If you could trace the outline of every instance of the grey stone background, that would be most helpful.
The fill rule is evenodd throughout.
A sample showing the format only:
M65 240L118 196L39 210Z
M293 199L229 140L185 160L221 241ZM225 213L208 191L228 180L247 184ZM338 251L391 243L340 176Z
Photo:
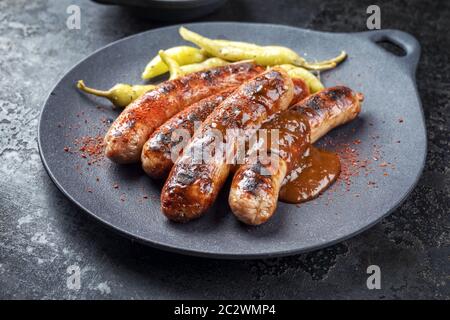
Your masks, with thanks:
M419 184L405 203L383 222L354 238L323 250L285 258L249 261L223 261L189 257L158 251L133 242L108 230L75 207L53 185L40 162L36 140L37 119L44 99L59 77L78 61L91 52L117 39L163 25L139 19L127 10L113 6L103 6L87 1L64 0L52 1L0 0L0 298L64 299L111 298L248 298L351 299L432 298L445 299L450 297L449 279L450 275L449 167L450 95L450 1L375 1L382 9L382 28L397 28L411 33L417 37L423 46L423 53L417 75L417 81L425 112L429 146L426 167ZM366 7L373 2L355 1L288 1L230 0L221 10L203 19L277 23L328 31L366 31ZM382 273L382 290L366 289L366 267L371 264L380 265ZM74 3L81 6L81 31L68 30L65 25L67 6ZM68 265L78 265L81 269L81 290L69 290L66 285Z

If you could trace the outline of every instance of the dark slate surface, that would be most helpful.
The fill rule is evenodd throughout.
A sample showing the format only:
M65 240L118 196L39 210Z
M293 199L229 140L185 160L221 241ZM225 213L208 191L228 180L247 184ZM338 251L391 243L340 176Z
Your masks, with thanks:
M253 298L338 298L342 299L357 298L450 298L449 278L450 272L450 221L448 216L450 203L449 139L450 117L447 113L450 102L450 48L449 35L450 3L446 1L428 3L424 1L376 1L382 10L382 28L398 28L411 33L422 43L423 52L417 76L428 128L428 152L426 168L417 188L403 205L380 224L352 239L320 251L286 258L251 261L223 261L189 257L157 251L133 242L111 232L76 208L56 189L46 174L40 161L36 141L36 126L40 109L45 97L59 77L75 63L91 52L114 40L161 25L137 19L129 12L118 7L102 6L86 1L80 2L82 30L78 31L66 29L66 7L77 1L47 1L5 0L0 2L0 292L1 298ZM345 1L345 6L338 1L286 1L232 0L219 11L202 20L231 20L278 23L321 30L350 32L366 30L366 7L372 3L360 1ZM366 286L366 268L372 264L380 265L382 273L382 290L368 290ZM67 289L67 266L76 265L81 268L81 290Z

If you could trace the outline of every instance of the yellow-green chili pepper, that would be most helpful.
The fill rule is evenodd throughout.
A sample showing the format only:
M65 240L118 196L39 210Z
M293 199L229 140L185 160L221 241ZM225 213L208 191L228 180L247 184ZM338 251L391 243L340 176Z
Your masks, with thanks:
M179 65L175 59L171 58L164 50L160 50L158 54L159 54L159 56L163 62L168 68L170 74L169 79L170 80L180 77L180 76L184 75L183 71L181 70Z
M346 57L346 53L342 52L338 57L321 62L310 63L289 48L280 46L260 46L253 44L242 42L237 42L225 40L215 40L204 37L183 27L178 30L182 38L197 45L213 56L221 58L225 60L233 61L248 60L253 60L258 64L268 66L283 64L291 64L309 69L318 70L323 70L333 68Z
M173 59L169 57L165 51L162 50L158 53L164 63L168 66L169 72L170 73L169 80L170 80L192 73L197 72L215 67L224 66L230 63L220 58L210 58L202 62L198 63L181 66Z
M85 85L83 80L79 80L77 84L78 88L83 91L97 96L104 97L108 99L112 102L114 106L120 108L124 108L137 98L142 95L146 92L155 88L155 85L137 85L121 84L117 84L108 91L104 91L90 88Z
M288 64L280 65L283 69L287 71L289 75L293 78L298 78L302 80L307 84L309 88L311 93L315 93L325 88L324 87L324 86L318 78L313 74L309 71L303 68Z
M204 61L207 57L206 52L200 49L188 46L178 46L165 50L166 54L173 59L180 65L184 65L188 64L197 63ZM151 60L147 65L142 75L142 79L147 80L163 74L167 72L168 68L166 64L162 61L159 55Z
M229 64L229 62L219 58L210 58L200 63L198 63L185 65L180 67L181 71L185 74L187 74L204 70L211 68L223 66Z
M255 44L244 42L227 40L219 39L214 39L213 41L220 45L226 46L239 48L244 49L259 49L262 47L260 46Z

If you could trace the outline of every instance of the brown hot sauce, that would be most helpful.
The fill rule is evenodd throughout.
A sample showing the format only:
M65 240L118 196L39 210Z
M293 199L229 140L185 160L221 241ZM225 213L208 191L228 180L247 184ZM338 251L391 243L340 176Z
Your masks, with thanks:
M266 124L263 128L273 129L277 128L279 131L279 156L286 162L287 168L287 174L283 182L279 195L279 199L284 202L291 203L301 203L316 198L322 192L328 188L338 177L341 169L339 157L334 153L319 149L313 146L310 141L311 130L306 116L295 111L287 111L277 115Z
M317 197L333 183L338 177L341 169L339 157L334 153L322 150L311 145L298 162L298 166L288 174L284 181L279 195L279 199L284 202L291 203L299 203L311 200Z

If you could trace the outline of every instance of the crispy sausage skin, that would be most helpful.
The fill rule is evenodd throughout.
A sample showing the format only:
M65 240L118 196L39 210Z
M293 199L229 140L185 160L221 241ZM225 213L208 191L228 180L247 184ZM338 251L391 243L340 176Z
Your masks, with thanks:
M334 128L350 121L357 117L361 110L361 103L364 98L362 94L354 92L350 88L342 86L338 86L325 89L311 96L291 108L307 118L311 129L311 142L313 143L319 139Z
M118 163L131 163L140 161L142 148L152 132L170 118L188 106L200 100L224 90L239 85L263 71L263 67L258 66L251 62L241 62L190 74L173 80L166 81L136 100L127 107L114 122L105 136L106 156Z
M194 133L194 126L195 122L203 122L210 113L230 94L236 89L232 88L202 100L190 106L173 117L156 130L145 144L142 151L141 160L144 171L151 177L155 179L161 179L166 177L173 165L173 158L172 151L174 150L181 155L184 145L187 141L178 141L179 134L173 135L177 133L187 134L191 137ZM293 79L294 89L294 96L290 104L293 105L307 97L309 94L309 88L303 80L299 79ZM178 129L184 129L186 132L179 132Z
M336 127L352 120L359 114L361 107L362 95L355 93L349 88L339 86L325 89L320 92L310 96L294 106L289 110L264 124L267 129L285 129L279 131L279 151L277 155L278 165L275 166L268 161L264 164L259 161L252 163L241 165L235 173L232 183L229 196L229 204L235 216L241 221L250 225L258 225L267 221L273 214L276 209L279 193L283 180L293 167L295 163L304 153L310 144L315 142L329 131ZM271 174L260 174L263 168Z
M164 186L161 195L162 212L171 220L179 222L185 222L200 217L212 205L218 194L230 171L230 164L222 157L214 159L194 159L195 152L207 150L217 142L215 133L220 132L221 144L225 143L226 129L258 129L264 120L277 112L287 109L293 97L293 85L292 81L285 71L279 68L274 68L257 76L241 86L235 91L218 107L208 117L203 123L174 165ZM232 142L227 148L234 150L237 146Z
M166 122L153 133L143 147L141 158L143 170L150 176L155 179L160 179L166 177L173 165L172 157L173 158L172 152L176 147L180 155L183 147L178 144L185 143L189 141L178 141L179 138L184 138L183 134L192 137L195 129L194 124L203 122L211 112L227 98L236 88L231 88L212 96L206 98L188 107L170 119ZM181 129L185 132L177 131Z

